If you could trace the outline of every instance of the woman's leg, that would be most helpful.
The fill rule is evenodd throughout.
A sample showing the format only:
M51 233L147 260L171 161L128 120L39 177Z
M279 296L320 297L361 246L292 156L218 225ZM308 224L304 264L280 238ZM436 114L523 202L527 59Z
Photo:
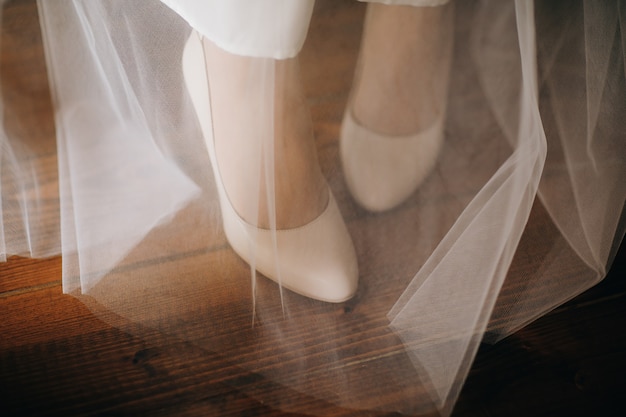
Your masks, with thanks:
M328 189L318 163L309 110L301 85L297 58L278 60L240 56L222 50L206 39L204 45L211 91L212 111L216 153L223 182L231 202L241 217L249 223L264 228L269 228L266 182L263 174L265 169L263 152L268 148L273 149L276 225L278 229L287 229L305 225L321 214L328 202Z
M315 0L266 0L259 2L244 0L161 0L189 22L203 39L207 75L211 91L212 115L198 115L202 118L212 117L213 138L221 175L230 201L240 216L249 223L264 228L270 227L266 187L265 164L273 159L273 188L270 193L275 195L276 225L279 229L293 228L308 223L322 212L328 201L328 190L317 161L309 111L300 83L297 55L304 42ZM273 149L272 158L268 157L266 149Z
M419 7L408 5L388 5L377 3L369 3L360 55L359 68L353 89L352 108L354 117L364 126L374 131L392 136L413 134L429 127L444 112L451 43L450 5L430 7Z
M344 117L341 138L341 158L347 185L355 200L366 209L377 212L392 209L405 201L428 176L433 169L442 145L451 41L450 15L448 6L422 7L370 3L368 7L360 56L351 99Z
M233 13L231 23L246 33L245 47L228 49L229 40L240 39L238 30L229 27L226 32L234 35L232 39L190 37L185 49L183 64L186 80L208 147L218 188L225 234L232 248L254 268L286 288L308 297L327 302L343 302L355 294L359 280L356 253L344 221L318 164L309 111L301 86L297 59L283 51L291 38L291 32L278 33L274 42L262 43L260 48L253 47L256 38L248 36L248 29L260 36L277 33L272 21L262 20L270 4L281 6L306 5L305 1L275 0L261 3L260 15L248 22L254 27L243 26ZM293 23L289 16L284 16L284 8L279 6L269 18ZM308 25L288 25L301 35ZM288 52L299 51L289 46Z

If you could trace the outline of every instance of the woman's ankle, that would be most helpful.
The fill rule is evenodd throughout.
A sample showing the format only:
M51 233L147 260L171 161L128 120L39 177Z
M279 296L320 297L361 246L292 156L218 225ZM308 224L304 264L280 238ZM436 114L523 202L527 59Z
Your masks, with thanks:
M451 43L450 6L428 7L392 6L370 3L366 18L358 68L354 86L351 109L356 120L364 126L374 131L391 136L413 134L426 129L438 120L444 112Z
M244 57L230 54L205 41L205 46L211 91L215 147L220 173L230 201L240 216L249 223L266 229L275 224L278 229L289 229L304 225L317 218L328 204L328 188L318 163L308 105L301 86L297 59L278 60ZM275 222L270 220L271 212L275 212Z

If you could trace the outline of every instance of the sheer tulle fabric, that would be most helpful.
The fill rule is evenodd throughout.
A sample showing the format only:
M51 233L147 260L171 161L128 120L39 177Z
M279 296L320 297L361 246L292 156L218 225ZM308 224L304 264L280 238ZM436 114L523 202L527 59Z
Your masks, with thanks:
M454 23L449 29L454 38L444 146L435 171L408 202L388 213L372 215L356 206L347 192L333 141L318 144L322 167L348 225L359 257L360 288L356 298L343 305L322 304L290 293L256 274L230 251L222 231L218 201L206 147L183 80L181 65L183 48L192 30L185 20L159 1L55 1L39 1L55 115L58 162L59 216L45 216L55 188L38 181L42 169L50 169L50 162L6 118L1 144L2 191L0 253L42 257L62 253L64 290L77 296L112 323L159 343L189 342L208 351L243 358L235 365L306 396L352 408L449 414L482 339L499 340L598 282L604 275L624 234L622 215L626 193L624 14L619 2L464 2L456 5ZM259 168L271 162L274 112L274 84L280 81L273 58L258 58L247 70L247 83L259 86L251 124L262 132ZM301 412L299 403L260 390L249 392L270 405ZM552 222L527 222L534 212L546 209ZM318 53L304 47L301 60L312 66ZM379 404L382 393L394 393L395 404ZM264 177L271 192L274 179L268 169Z

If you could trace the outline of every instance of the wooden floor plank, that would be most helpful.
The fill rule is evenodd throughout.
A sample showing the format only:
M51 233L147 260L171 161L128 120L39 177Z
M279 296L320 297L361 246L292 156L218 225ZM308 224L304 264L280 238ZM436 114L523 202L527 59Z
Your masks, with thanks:
M241 371L237 377L223 375L228 363L223 358L185 344L152 346L141 339L125 334L102 323L99 328L92 323L82 331L72 331L81 325L66 306L59 309L58 304L64 297L57 294L57 310L66 317L42 316L32 328L47 329L49 337L29 339L33 342L0 349L0 368L5 382L10 381L10 387L4 386L2 404L11 406L16 415L37 415L45 409L51 415L95 415L104 411L155 411L162 408L161 415L175 415L178 410L189 414L225 410L260 410L270 412L247 393L262 388L276 390L287 398L302 400L301 396L283 387L276 387L259 376ZM621 398L617 395L624 386L626 336L620 331L626 323L626 307L623 282L604 283L597 302L570 303L495 346L483 346L468 380L455 416L477 415L481 411L490 415L593 415L600 410L606 415L618 415ZM349 415L350 411L326 405L329 415ZM40 312L52 312L49 305L35 308ZM86 314L81 320L98 320ZM211 408L214 401L221 404L219 409ZM37 320L37 313L31 312L32 320ZM76 302L70 296L64 302ZM41 302L55 301L42 297ZM13 332L29 328L13 328ZM75 308L84 308L77 301Z
M61 285L61 258L57 256L49 259L37 259L35 260L27 258L11 257L7 263L0 263L0 299L6 297L27 291L34 290L47 286L57 285Z

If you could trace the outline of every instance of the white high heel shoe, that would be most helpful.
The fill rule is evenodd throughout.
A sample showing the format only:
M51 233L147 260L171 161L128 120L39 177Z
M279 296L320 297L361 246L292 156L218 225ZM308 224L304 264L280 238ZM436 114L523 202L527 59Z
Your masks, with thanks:
M342 164L348 187L355 200L363 207L375 213L391 209L405 201L418 187L433 169L442 144L443 134L443 117L439 117L436 122L427 129L414 135L398 136L387 136L372 131L359 124L355 119L349 108L345 113L341 132L340 151Z
M215 151L210 118L211 112L208 81L202 41L199 35L193 32L185 47L183 58L183 69L185 81L199 120L209 153L218 191L224 229L228 241L237 254L262 274L286 288L301 295L321 301L337 303L350 299L356 293L358 281L358 268L355 250L343 219L330 189L327 207L314 221L300 227L274 231L260 228L248 223L239 216L230 201L221 179Z

